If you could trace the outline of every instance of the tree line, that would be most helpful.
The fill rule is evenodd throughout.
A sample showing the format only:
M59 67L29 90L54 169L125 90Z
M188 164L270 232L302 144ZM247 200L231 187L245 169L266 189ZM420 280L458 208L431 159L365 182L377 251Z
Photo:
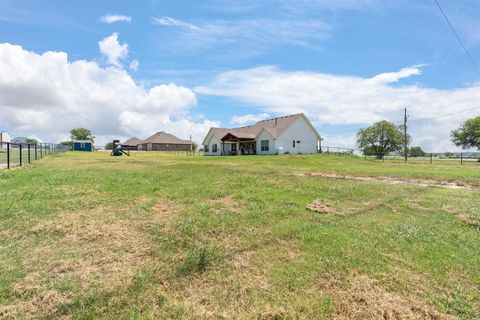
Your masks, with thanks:
M369 127L361 129L357 132L357 147L366 155L373 155L380 159L390 153L398 153L404 155L406 153L412 157L421 157L427 155L420 146L408 147L411 137L407 134L405 137L403 125L398 126L388 121L384 120L375 123ZM480 149L480 116L464 121L464 123L457 129L450 132L451 140L457 147L464 149L475 148ZM407 144L407 150L404 149Z

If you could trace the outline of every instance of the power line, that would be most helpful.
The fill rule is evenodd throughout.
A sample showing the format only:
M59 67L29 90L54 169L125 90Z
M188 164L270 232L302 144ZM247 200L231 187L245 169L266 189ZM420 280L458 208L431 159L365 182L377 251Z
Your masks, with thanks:
M474 107L472 108L471 108L455 112L447 114L432 117L415 119L408 120L411 122L426 121L435 119L440 118L447 117L453 115L462 113L470 111L477 109L479 109L480 107Z
M451 29L455 35L458 41L462 47L476 71L480 74L480 69L475 62L473 58L465 46L463 42L455 29L449 19L445 12L440 5L438 1L439 0L434 0L434 1Z

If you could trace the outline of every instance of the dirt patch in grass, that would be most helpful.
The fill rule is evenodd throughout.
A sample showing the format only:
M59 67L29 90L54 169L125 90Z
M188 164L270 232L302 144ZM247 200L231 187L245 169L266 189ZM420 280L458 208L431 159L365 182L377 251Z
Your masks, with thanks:
M244 200L240 200L234 199L228 196L224 197L212 199L211 199L207 202L211 205L214 206L214 212L218 214L222 213L225 210L242 215L246 214L246 210L245 207L246 203Z
M472 217L472 215L466 212L461 211L456 207L451 205L445 204L442 205L442 210L443 210L454 215L460 220L466 224L472 226L476 227L480 227L480 220L475 218L476 217Z
M338 214L336 208L331 205L331 204L323 202L322 200L318 199L316 199L311 203L306 206L306 209L316 212L324 214Z
M420 187L438 187L450 189L478 189L479 187L475 185L471 185L463 183L457 182L442 181L421 179L410 179L396 178L385 176L368 176L339 174L335 173L315 172L311 172L307 173L296 173L293 175L300 176L310 175L313 176L318 176L324 178L341 179L361 181L374 182L380 182L397 185L401 184L408 185L414 185Z
M403 296L399 294L388 291L377 281L365 275L353 274L348 277L343 285L326 289L334 298L334 308L337 319L440 319L456 319L456 318L439 312L421 300Z

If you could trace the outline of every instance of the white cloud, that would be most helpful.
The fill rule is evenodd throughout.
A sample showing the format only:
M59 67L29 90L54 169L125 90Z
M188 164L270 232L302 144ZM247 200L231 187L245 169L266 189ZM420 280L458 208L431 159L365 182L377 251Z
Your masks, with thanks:
M133 19L129 16L113 14L106 14L100 18L100 21L104 23L111 24L117 22L131 22L132 20Z
M480 105L480 85L448 90L426 88L416 85L400 85L396 83L401 79L421 73L421 67L409 67L396 72L383 73L370 78L337 75L309 72L288 72L269 66L237 71L232 71L219 74L210 85L195 88L196 92L204 94L228 97L256 106L263 105L262 111L269 113L284 114L304 112L312 119L317 126L323 124L356 124L363 125L386 119L400 124L403 116L403 108L407 107L412 120L446 114ZM453 115L450 117L440 118L427 122L410 122L410 128L415 144L423 143L425 148L434 151L455 149L449 140L449 132L474 113L470 112ZM354 136L353 132L348 136Z
M258 122L258 121L266 119L270 117L271 116L267 113L263 113L259 114L248 114L240 116L233 116L231 120L232 123L237 124L242 126Z
M157 17L153 18L153 20L154 24L164 26L170 26L181 27L193 30L200 30L200 28L195 25L176 19L169 17L163 16L165 17Z
M138 60L136 59L131 61L129 66L131 70L136 71L137 71L139 64L140 64Z
M317 49L321 49L321 43L328 38L330 31L330 26L326 23L317 19L265 19L223 20L207 21L195 26L176 20L160 20L156 19L158 25L185 26L180 32L166 34L162 33L158 35L162 44L168 46L173 50L189 53L195 52L196 55L200 50L207 50L213 47L217 53L225 52L228 56L237 55L243 57L248 57L276 46L286 44Z
M4 43L0 45L0 123L6 124L8 131L34 134L46 141L57 141L68 138L68 131L76 126L90 128L102 144L114 137L126 137L132 135L144 138L156 131L163 130L187 139L191 134L196 141L201 141L208 128L220 124L204 119L192 119L189 110L196 105L196 94L190 89L172 84L163 84L148 88L138 85L125 70L116 68L103 68L94 62L81 60L69 61L66 53L51 51L39 54L25 50L19 46Z
M128 44L120 44L118 40L118 33L113 33L113 34L105 38L98 42L99 47L101 52L106 58L109 63L117 67L121 67L121 61L127 57L128 53Z

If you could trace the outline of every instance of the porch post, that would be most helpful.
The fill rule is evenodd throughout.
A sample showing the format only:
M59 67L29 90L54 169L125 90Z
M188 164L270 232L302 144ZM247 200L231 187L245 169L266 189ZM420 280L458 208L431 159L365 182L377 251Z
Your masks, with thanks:
M238 155L242 154L240 152L240 146L239 148L240 144L239 142L236 142L236 146L237 154Z

